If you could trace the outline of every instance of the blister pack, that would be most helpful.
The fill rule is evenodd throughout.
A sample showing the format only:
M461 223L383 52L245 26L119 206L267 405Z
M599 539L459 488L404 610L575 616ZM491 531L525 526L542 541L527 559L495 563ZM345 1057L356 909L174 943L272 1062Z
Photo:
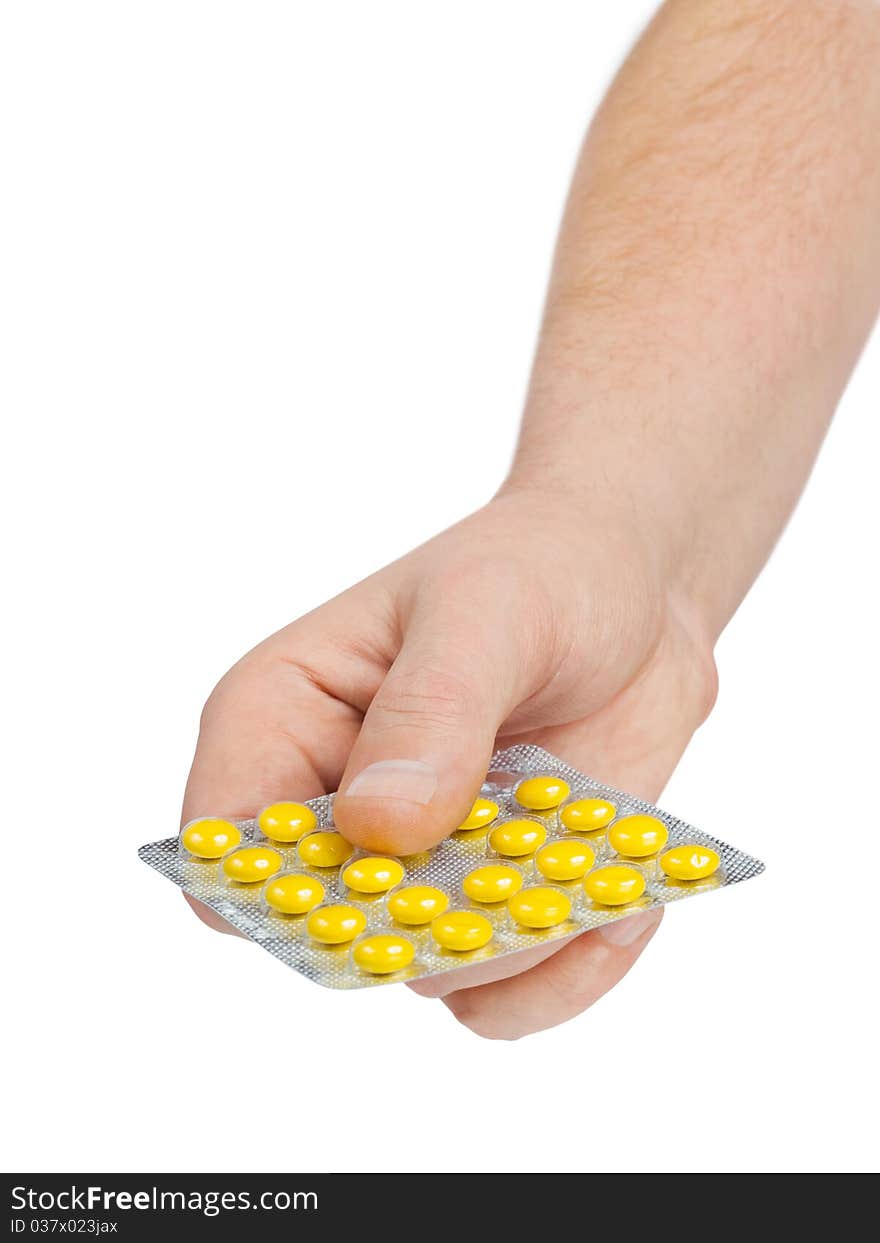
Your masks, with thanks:
M333 826L333 794L302 803L278 802L250 821L205 818L191 822L175 837L145 845L138 853L143 860L289 966L328 988L354 988L429 976L588 930L632 913L745 880L763 871L763 863L637 798L598 783L536 746L518 745L496 753L481 792L465 824L432 850L402 858L374 855L350 845Z

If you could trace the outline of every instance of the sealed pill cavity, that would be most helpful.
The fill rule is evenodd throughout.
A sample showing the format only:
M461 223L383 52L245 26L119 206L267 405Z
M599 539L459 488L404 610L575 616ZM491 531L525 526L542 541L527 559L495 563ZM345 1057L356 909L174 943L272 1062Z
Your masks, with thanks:
M641 897L646 887L645 877L641 871L628 865L613 864L598 868L587 875L584 881L584 889L588 897L597 903L608 906L618 906L630 903Z
M607 839L610 846L620 855L632 858L644 858L655 854L665 846L668 840L668 831L663 821L653 815L637 814L624 817L616 821L608 831Z
M224 858L223 870L228 878L242 884L250 884L266 880L282 868L283 860L279 852L269 847L257 846L239 848Z
M140 850L141 858L284 964L313 981L337 989L360 989L437 976L563 938L650 907L672 903L753 877L763 870L761 862L639 799L594 780L532 744L516 744L494 756L463 825L433 847L403 858L348 842L333 823L333 795L323 795L298 804L284 793L256 815L233 820L221 815L198 818Z
M449 904L449 899L446 893L436 887L419 885L403 887L388 895L387 908L391 916L400 923L412 926L427 924L435 917L445 912Z
M491 799L481 797L475 801L467 817L459 827L457 832L466 832L486 827L496 819L500 810L499 805Z
M510 898L508 905L509 912L516 922L528 928L545 929L559 925L567 919L571 911L571 901L567 894L558 889L548 886L536 886L522 890Z
M353 846L336 831L318 831L307 835L301 839L297 847L298 856L305 863L315 867L326 868L337 867L346 862L353 852Z
M549 842L538 850L535 856L535 866L542 876L550 880L565 881L580 879L595 865L595 854L590 845L582 839L570 838Z
M323 901L325 894L324 885L316 877L298 873L290 873L274 877L266 885L262 894L267 905L278 913L285 915L298 915L305 914Z
M488 838L491 848L500 855L508 857L519 857L531 854L546 841L547 834L546 827L536 820L520 819L504 821L492 830Z
M358 893L373 894L385 892L397 885L404 879L404 867L395 859L386 857L361 857L350 864L342 872L342 880L348 888Z
M559 776L541 775L524 780L515 789L514 797L520 805L531 810L544 811L556 808L569 796L570 788L567 782Z
M661 869L668 877L681 881L691 881L703 879L715 873L720 865L720 855L714 850L705 846L693 844L675 846L664 853L659 860Z
M203 860L217 860L229 850L239 845L242 839L241 832L235 824L224 819L214 818L202 818L188 823L180 833L180 844L192 855Z
M523 875L519 869L509 864L486 864L471 871L463 880L462 888L466 896L473 901L490 904L504 901L520 890L523 883Z
M392 934L374 934L363 937L353 947L351 956L360 968L370 973L383 975L398 971L410 965L415 955L415 946L407 938Z
M258 827L267 838L280 843L294 843L317 827L317 819L313 810L306 805L294 802L277 802L263 809L257 817Z
M560 822L568 831L591 832L607 827L617 814L616 806L611 802L602 798L581 798L568 803L560 809Z
M307 918L306 925L307 931L314 940L327 945L337 945L350 942L366 928L366 917L362 911L353 906L345 904L334 904L315 908Z
M435 918L431 924L431 933L435 942L446 949L463 952L481 948L489 942L493 935L492 924L485 916L477 912L460 910L445 913Z

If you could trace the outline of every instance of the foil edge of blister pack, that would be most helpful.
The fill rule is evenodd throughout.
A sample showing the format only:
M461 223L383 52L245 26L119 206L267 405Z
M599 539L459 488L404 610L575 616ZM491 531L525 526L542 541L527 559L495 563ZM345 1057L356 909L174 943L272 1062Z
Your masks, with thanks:
M141 846L138 857L187 893L207 905L246 936L310 980L330 988L356 988L417 979L525 950L552 940L562 939L626 916L750 879L765 870L761 861L645 801L597 781L536 745L520 744L495 752L481 794L499 803L502 818L534 816L549 826L548 840L569 839L577 835L558 827L556 812L528 812L514 801L513 788L532 775L560 776L571 786L570 798L604 798L615 804L618 816L645 813L663 820L670 836L665 849L682 843L710 846L722 858L718 873L707 880L677 884L662 875L655 859L647 861L617 859L643 870L648 884L640 901L618 908L599 908L584 899L581 882L550 882L534 872L533 858L501 860L488 855L485 832L448 837L430 851L400 859L406 869L404 885L433 885L450 895L450 909L471 909L487 916L494 927L491 945L462 954L436 946L427 925L415 928L396 925L386 910L386 893L369 898L346 891L341 876L344 866L330 873L302 864L295 847L265 841L254 819L234 821L242 833L242 845L261 843L278 850L284 861L283 872L297 871L319 876L325 887L324 903L344 902L363 910L368 921L363 935L391 932L405 937L415 945L415 959L409 967L389 975L371 975L353 964L351 943L330 947L313 942L305 928L305 916L282 916L268 909L262 899L262 884L239 885L226 879L219 863L186 857L176 836ZM514 923L504 904L491 908L464 898L460 885L468 873L485 862L508 862L526 871L526 885L551 885L575 896L571 917L558 927L545 930L525 929ZM317 830L333 828L333 794L306 801L317 817ZM612 860L606 845L597 857L598 864Z

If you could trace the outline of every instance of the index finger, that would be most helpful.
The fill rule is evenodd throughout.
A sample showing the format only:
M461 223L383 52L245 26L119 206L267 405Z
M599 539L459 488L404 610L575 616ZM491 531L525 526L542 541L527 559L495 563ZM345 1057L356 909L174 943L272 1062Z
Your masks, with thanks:
M248 666L247 659L221 682L203 711L198 742L183 800L182 825L207 815L238 819L252 818L268 805L281 800L303 802L335 788L360 720L360 714L349 705L334 701L281 661ZM205 904L185 895L195 913L213 929L233 934L235 930Z

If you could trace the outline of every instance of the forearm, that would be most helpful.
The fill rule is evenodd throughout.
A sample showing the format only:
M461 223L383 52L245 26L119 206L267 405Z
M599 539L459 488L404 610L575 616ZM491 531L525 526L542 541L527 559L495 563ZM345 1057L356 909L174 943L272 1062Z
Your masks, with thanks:
M793 506L880 304L880 5L829 0L670 0L622 68L587 136L561 231L521 437L507 489L539 486L570 494L585 516L617 514L662 563L657 569L700 614L699 623L713 642L761 567Z

